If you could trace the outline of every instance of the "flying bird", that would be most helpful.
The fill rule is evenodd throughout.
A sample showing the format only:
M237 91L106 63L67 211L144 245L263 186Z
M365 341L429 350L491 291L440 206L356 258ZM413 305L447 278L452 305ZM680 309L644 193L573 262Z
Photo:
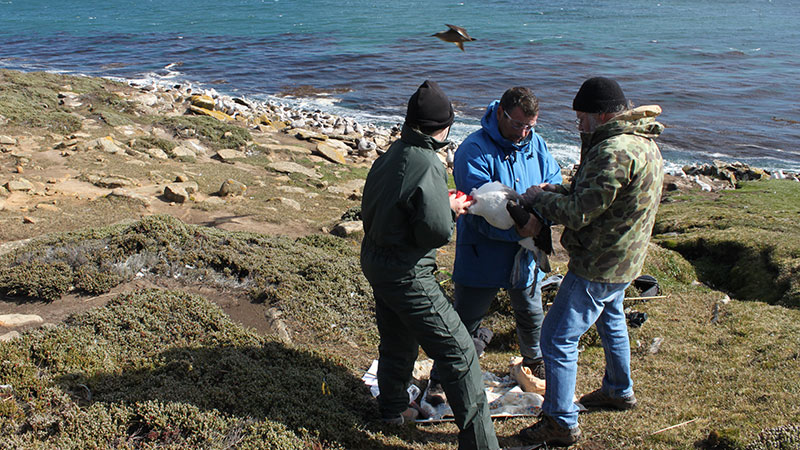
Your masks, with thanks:
M476 39L469 36L467 32L464 28L450 24L446 24L449 28L448 30L441 32L436 33L432 35L446 42L450 42L454 43L464 52L463 42L468 41L475 41Z

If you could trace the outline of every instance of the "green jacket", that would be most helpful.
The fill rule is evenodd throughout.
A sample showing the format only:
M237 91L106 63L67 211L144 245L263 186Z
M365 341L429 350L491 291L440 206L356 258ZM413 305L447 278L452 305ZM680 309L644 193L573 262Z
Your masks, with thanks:
M404 125L400 139L394 142L387 151L374 162L367 177L363 191L362 214L365 236L362 242L361 255L362 269L370 282L391 281L415 276L419 269L427 269L432 272L435 268L436 249L448 243L453 231L455 215L450 206L445 166L436 155L436 150L447 144Z
M588 281L611 283L623 283L632 281L641 272L661 195L664 170L662 157L654 140L665 128L654 119L662 110L657 106L643 106L625 113L598 127L593 133L582 136L581 161L569 188L562 186L559 193L544 192L534 198L532 205L546 218L565 227L561 242L570 255L569 270Z

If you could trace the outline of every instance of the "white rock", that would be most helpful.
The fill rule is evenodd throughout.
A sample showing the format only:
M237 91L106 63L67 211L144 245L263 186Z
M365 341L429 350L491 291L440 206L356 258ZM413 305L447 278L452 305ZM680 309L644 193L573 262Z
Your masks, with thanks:
M0 145L16 145L18 141L14 138L9 136L4 135L0 135Z
M338 224L331 230L331 234L343 237L349 236L355 233L359 232L363 232L363 222L359 221L346 221Z
M16 327L26 325L43 323L43 319L37 315L15 314L7 314L3 315L0 315L0 326L7 327Z
M114 140L111 136L108 136L94 140L92 147L99 149L107 153L114 154L124 154L125 152L121 145Z
M191 149L187 147L183 146L176 146L172 151L175 158L180 159L192 158L196 158L196 153Z
M282 203L280 204L282 204L287 206L298 211L302 209L300 203L295 200L281 197L277 199Z
M197 155L207 154L207 149L196 139L189 139L182 142L182 146L190 149Z
M153 158L158 159L164 160L169 159L169 157L164 151L159 148L149 148L144 150L144 152Z

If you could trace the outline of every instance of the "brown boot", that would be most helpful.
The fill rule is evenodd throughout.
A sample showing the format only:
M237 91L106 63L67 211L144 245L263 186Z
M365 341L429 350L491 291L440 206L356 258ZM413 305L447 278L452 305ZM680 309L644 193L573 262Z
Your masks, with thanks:
M628 397L612 397L605 393L600 389L596 390L583 396L578 400L580 404L587 408L626 410L634 409L638 403L633 393Z
M578 442L581 437L581 432L578 426L570 428L563 427L552 418L542 413L539 422L519 432L519 437L527 443L535 445L545 445L559 447L567 447Z

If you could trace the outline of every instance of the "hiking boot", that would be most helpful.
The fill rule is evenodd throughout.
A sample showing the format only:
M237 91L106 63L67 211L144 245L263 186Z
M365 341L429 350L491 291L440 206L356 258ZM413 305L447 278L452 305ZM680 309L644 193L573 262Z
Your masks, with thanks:
M425 396L425 401L434 407L447 402L447 398L441 384L435 381L431 381L428 386Z
M612 397L605 393L600 388L590 393L583 395L578 402L587 408L606 408L620 410L629 410L636 407L637 401L633 394L627 397Z
M419 411L413 408L408 408L400 414L394 417L386 418L382 418L383 422L390 425L396 425L413 424L419 415Z
M545 380L545 367L542 359L539 359L530 364L523 364L530 370L532 375L540 379Z
M567 447L578 442L581 437L581 432L578 426L571 428L563 427L557 423L555 419L545 414L541 414L541 419L535 424L527 428L522 429L519 433L519 437L527 443L539 446L544 445L558 447Z

